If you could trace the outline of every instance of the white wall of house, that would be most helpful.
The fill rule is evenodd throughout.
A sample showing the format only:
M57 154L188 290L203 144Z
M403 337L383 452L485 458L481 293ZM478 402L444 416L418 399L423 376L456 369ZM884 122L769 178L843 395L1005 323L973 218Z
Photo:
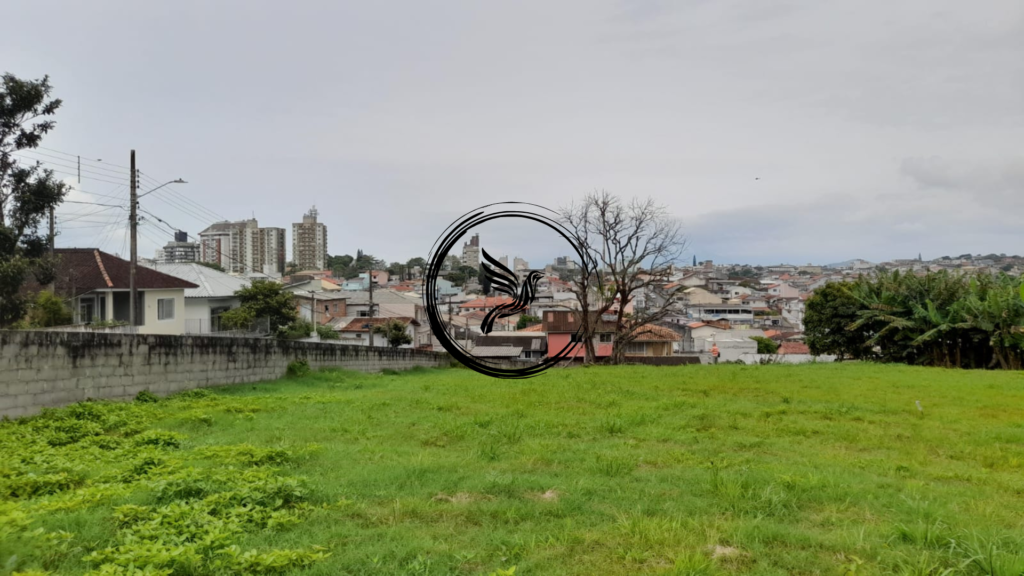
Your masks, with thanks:
M240 306L239 300L233 297L227 298L185 298L185 325L184 329L187 333L196 334L203 334L210 333L212 328L213 310L227 308L233 309Z
M176 335L184 333L184 329L186 314L184 294L184 289L153 290L144 290L144 324L138 328L138 332L144 334L169 334ZM173 313L171 318L159 319L158 310L161 300L173 300Z

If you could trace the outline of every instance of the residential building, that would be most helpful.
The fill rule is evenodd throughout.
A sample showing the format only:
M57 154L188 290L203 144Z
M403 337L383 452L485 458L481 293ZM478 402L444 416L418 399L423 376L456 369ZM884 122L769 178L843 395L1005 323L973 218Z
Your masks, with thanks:
M545 312L542 318L542 326L541 331L547 334L547 348L549 357L557 355L564 351L568 353L566 357L570 359L583 359L585 355L585 347L578 338L577 333L581 327L575 312L560 310L550 310ZM596 325L594 340L594 349L597 359L612 356L614 336L616 331L616 324L615 317L611 315L598 316L595 312L589 312L593 321Z
M61 248L54 251L57 261L53 291L70 302L74 324L130 322L130 265L128 261L94 248ZM185 326L185 290L199 288L198 284L143 266L136 266L135 284L137 291L135 331L142 334L183 334ZM40 291L42 286L27 284L26 291Z
M368 273L366 272L361 273L355 278L349 279L340 285L343 290L369 290L369 280L371 273L373 284L382 288L388 286L389 276L387 271L373 270Z
M373 333L373 328L393 319L397 319L407 325L407 331L413 343L400 346L400 348L413 348L416 344L416 329L422 325L419 321L411 317L377 317L365 318L352 318L345 324L336 329L342 342L346 344L355 345L389 347L386 336Z
M176 231L174 235L174 241L168 242L163 248L157 249L155 256L155 262L165 262L180 263L195 262L200 260L200 256L199 243L188 241L188 234L183 231Z
M184 334L210 334L224 331L220 321L221 314L240 305L239 299L235 294L238 290L248 287L251 283L246 279L224 273L196 263L157 263L152 266L154 270L182 279L196 285L196 288L187 288L184 292Z
M219 222L213 224L199 234L200 242L200 261L218 264L227 272L236 275L245 275L260 274L278 278L283 274L285 266L285 230L281 228L260 228L256 219L250 219L237 222Z
M731 323L736 324L752 324L754 319L753 311L751 306L740 304L710 304L688 305L688 313L692 319L705 321L710 320L727 320Z
M798 289L787 283L783 282L781 283L773 284L767 287L767 291L769 295L787 298L795 297L799 296L800 292Z
M347 303L348 297L347 293L341 291L323 292L310 292L296 291L294 295L294 301L300 318L313 322L317 325L327 324L337 318L350 319Z
M325 224L318 222L318 211L314 205L302 218L302 222L293 224L293 241L292 260L299 269L322 270L327 267L327 247L328 243L327 228Z
M514 332L503 332L499 334L480 335L475 338L476 347L472 350L472 354L477 358L496 357L509 357L495 352L490 352L491 356L488 356L489 351L481 348L502 347L518 350L514 357L524 360L536 360L543 359L547 353L547 341L545 333L516 331Z
M679 296L680 300L689 306L712 304L718 304L722 303L722 297L712 294L703 288L697 287L691 287L683 290Z
M518 256L514 258L513 265L513 271L517 272L527 270L529 269L529 263L523 259Z
M474 234L468 242L464 243L461 260L463 265L479 269L480 265L481 256L479 238L479 234Z
M680 334L670 328L651 324L638 328L635 335L631 334L633 339L626 344L625 356L672 356L674 348L683 340Z

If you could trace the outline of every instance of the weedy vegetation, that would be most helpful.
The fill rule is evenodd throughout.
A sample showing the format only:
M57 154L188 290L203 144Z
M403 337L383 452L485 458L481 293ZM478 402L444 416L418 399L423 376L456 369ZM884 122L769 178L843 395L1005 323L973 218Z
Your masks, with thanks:
M194 575L263 574L866 574L1020 576L1024 567L1024 417L1024 374L1008 371L967 371L888 365L844 363L811 365L642 367L632 366L553 370L526 381L497 381L466 370L418 370L380 375L333 371L299 373L275 382L191 391L163 399L142 395L132 403L87 402L0 424L0 574Z

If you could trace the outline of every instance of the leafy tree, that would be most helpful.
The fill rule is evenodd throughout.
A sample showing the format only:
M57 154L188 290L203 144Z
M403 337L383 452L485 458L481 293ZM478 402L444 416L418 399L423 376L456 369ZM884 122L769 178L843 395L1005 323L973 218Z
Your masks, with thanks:
M412 339L407 331L408 325L397 319L391 318L382 323L377 325L372 328L372 333L384 336L390 347L395 348L412 343Z
M861 304L853 294L849 284L841 282L830 282L816 290L806 304L806 309L804 319L805 341L813 355L834 354L840 359L849 358L863 358L869 353L865 344L867 339L862 332L852 331L848 328L861 317L857 313L862 309Z
M289 325L298 318L298 312L293 301L292 294L284 290L281 284L265 280L254 280L250 286L242 288L235 292L240 301L240 307L226 312L221 315L221 321L226 327L235 329L246 327L257 319L268 318L270 331L276 332L280 329Z
M312 333L315 331L321 340L337 340L341 336L329 326L314 326L308 319L302 318L297 318L286 326L280 328L277 332L279 338L286 340L293 340L309 338Z
M445 258L443 268L446 270L451 270L453 271L457 269L461 266L462 262L458 256L454 255L449 255Z
M464 286L467 281L478 277L479 273L477 269L470 266L460 265L445 277L449 280L456 286Z
M44 290L38 293L29 310L28 319L29 326L42 328L72 324L73 315L63 300L52 292Z
M529 326L541 323L542 319L538 317L526 314L521 314L516 326L517 330L521 330Z
M886 361L950 367L1020 369L1024 364L1024 302L1019 296L1021 279L1002 275L979 274L974 276L941 272L921 275L892 273L881 275L872 281L862 280L853 285L852 292L859 302L858 319L849 328L867 337L866 344L877 348L881 359Z
M202 266L221 272L226 272L223 266L218 263L200 261L196 261L195 263Z
M316 327L316 331L319 336L321 340L335 340L340 339L340 335L334 329L329 326L322 325Z
M404 281L406 278L406 266L399 262L393 262L387 266L387 271L389 276L397 278L401 281Z
M415 257L407 260L406 266L410 274L412 273L412 270L418 267L422 273L427 268L427 263L425 259L421 257Z
M52 171L41 169L39 163L23 166L14 155L19 151L37 148L44 136L54 128L56 122L51 119L63 102L58 99L50 99L52 88L46 75L40 80L22 80L11 74L4 74L0 83L0 328L22 320L28 310L28 300L19 291L30 272L42 286L54 281L55 265L47 257L48 232L40 231L45 215L62 202L68 188L53 177Z
M777 354L780 345L769 338L762 336L751 336L750 338L757 342L757 354Z

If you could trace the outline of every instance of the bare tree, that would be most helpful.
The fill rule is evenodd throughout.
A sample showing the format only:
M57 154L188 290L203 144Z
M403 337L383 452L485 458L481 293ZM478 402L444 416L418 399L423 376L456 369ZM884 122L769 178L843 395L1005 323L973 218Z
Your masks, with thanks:
M562 211L563 222L577 237L597 265L589 275L583 274L573 289L581 308L580 316L581 334L586 350L585 362L593 362L595 357L593 338L602 316L615 314L616 331L612 362L618 363L623 360L628 345L649 330L649 325L665 318L672 310L675 303L675 293L655 294L654 288L667 284L672 264L678 260L687 245L679 224L664 207L649 199L634 199L627 202L608 192L593 192Z

